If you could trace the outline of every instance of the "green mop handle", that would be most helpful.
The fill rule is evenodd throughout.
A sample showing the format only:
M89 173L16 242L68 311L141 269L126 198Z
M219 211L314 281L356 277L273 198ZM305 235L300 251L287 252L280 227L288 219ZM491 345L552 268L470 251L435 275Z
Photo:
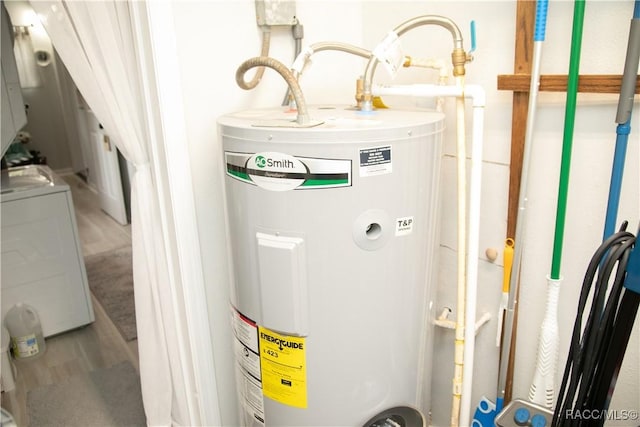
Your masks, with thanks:
M547 277L548 290L545 314L541 326L535 371L529 392L529 399L533 402L552 408L554 404L555 392L555 374L558 356L559 336L557 315L561 281L560 269L564 230L571 156L579 74L580 53L585 5L584 0L575 0L574 15L569 73L567 92L562 153L554 243L551 274Z
M563 142L560 175L558 194L553 252L550 278L554 280L560 280L560 274L565 222L572 147L575 122L575 115L577 100L577 95L583 26L583 20L585 5L585 0L575 0L574 15L579 19L574 19L573 26L569 71L565 112Z

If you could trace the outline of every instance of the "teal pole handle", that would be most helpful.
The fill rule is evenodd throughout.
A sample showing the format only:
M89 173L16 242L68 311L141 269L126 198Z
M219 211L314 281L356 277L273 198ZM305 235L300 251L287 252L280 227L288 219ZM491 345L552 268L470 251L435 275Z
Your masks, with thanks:
M544 41L545 37L546 29L546 25L548 5L548 0L538 0L536 4L536 13L534 35L534 42L539 41Z

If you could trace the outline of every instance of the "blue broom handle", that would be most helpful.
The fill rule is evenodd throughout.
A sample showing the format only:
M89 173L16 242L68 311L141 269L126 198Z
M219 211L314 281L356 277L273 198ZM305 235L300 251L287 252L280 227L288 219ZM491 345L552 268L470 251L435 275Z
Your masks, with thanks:
M625 123L616 126L616 135L617 133L613 162L612 167L610 184L605 221L603 240L615 233L621 190L627 146L628 138L630 131L629 120Z
M628 44L616 118L616 140L605 222L603 240L615 233L620 197L628 139L631 130L630 125L638 70L640 58L640 0L635 0L633 18L631 22Z

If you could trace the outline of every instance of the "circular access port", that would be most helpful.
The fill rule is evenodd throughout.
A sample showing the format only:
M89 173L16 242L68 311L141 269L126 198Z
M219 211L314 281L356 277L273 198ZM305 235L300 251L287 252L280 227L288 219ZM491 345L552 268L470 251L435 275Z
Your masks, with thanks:
M375 421L370 427L406 427L406 422L401 416L397 415L392 415L388 417L384 417Z
M365 234L369 240L375 240L379 238L382 232L382 228L380 224L378 223L370 223L366 228Z
M362 249L369 251L375 251L385 246L385 245L393 235L393 222L385 211L378 209L370 209L361 213L354 221L352 227L352 234L354 242Z
M401 407L395 407L382 412L375 416L365 423L363 427L425 427L426 423L424 418L420 412L413 408L403 406Z

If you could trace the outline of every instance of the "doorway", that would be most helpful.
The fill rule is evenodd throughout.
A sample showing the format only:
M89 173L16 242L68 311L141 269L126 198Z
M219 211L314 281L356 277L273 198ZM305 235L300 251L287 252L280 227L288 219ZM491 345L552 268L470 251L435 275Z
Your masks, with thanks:
M129 174L126 163L109 139L108 135L84 102L64 66L50 44L40 38L33 45L34 51L51 49L51 61L35 66L41 78L37 86L23 88L23 95L27 109L27 125L24 130L31 139L27 146L42 153L48 165L69 184L74 202L74 208L84 257L131 245L130 218L127 207ZM82 328L47 338L47 352L37 360L17 361L16 389L2 393L2 406L11 412L19 425L28 425L28 395L30 390L67 381L71 377L104 368L126 360L138 369L137 340L125 341L97 299L92 295L92 300L96 319L94 323ZM25 7L31 7L27 2L4 2L12 19L20 24ZM37 31L28 26L31 31L36 40Z

